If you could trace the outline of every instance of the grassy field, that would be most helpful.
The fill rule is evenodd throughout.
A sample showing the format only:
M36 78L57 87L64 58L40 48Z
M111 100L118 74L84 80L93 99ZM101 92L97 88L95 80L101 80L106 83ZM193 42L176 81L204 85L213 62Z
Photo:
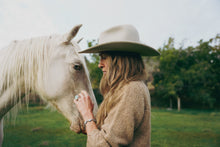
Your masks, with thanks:
M174 111L176 110L171 111L156 109L152 109L152 129L151 146L155 147L220 147L220 112L207 112L191 110L184 110L180 112ZM63 147L69 147L67 146L76 147L82 147L86 145L86 136L77 134L69 130L69 124L62 115L56 112L52 112L49 110L43 108L45 107L30 107L28 113L25 109L20 112L16 120L15 125L10 123L5 119L4 133L5 132L3 147L36 147L40 146Z

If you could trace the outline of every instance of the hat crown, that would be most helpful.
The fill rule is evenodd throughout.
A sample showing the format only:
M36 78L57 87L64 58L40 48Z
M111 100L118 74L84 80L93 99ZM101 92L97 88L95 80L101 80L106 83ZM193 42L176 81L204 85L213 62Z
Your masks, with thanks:
M117 53L115 52L125 53L127 53L126 52L139 54L143 56L156 56L161 54L153 48L144 44L140 42L139 38L139 34L135 27L132 25L126 24L128 25L121 25L113 27L101 33L100 35L98 44L87 49L79 52L80 53L93 53L110 52Z
M101 33L99 39L99 43L97 44L101 44L111 42L140 42L139 39L139 35L137 30L131 25L119 25L121 26L117 26L109 29Z

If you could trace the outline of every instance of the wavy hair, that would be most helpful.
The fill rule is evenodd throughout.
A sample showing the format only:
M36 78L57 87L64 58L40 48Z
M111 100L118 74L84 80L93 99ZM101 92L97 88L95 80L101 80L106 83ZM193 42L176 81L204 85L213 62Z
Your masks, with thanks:
M103 102L101 104L99 109L97 113L97 124L99 128L100 128L108 114L108 113L112 107L113 108L115 105L120 99L121 98L117 96L115 96L120 94L119 92L120 90L123 86L131 81L146 80L146 73L144 64L142 59L140 55L139 54L129 53L105 53L103 54L107 55L106 60L107 60L108 68L107 72L102 78L100 84L100 91L104 98Z

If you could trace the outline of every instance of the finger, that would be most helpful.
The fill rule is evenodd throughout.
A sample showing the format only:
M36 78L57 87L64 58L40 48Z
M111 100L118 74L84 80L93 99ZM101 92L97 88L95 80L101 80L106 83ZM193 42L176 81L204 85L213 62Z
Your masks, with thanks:
M74 108L75 106L78 107L78 101L74 100L74 103L75 105Z
M75 99L73 100L76 105L78 101L78 100L79 99Z
M84 90L81 91L81 93L86 97L84 98L89 98L90 100L90 97L86 91Z
M79 93L79 96L78 101L82 99L84 99L85 96L81 93Z
M77 94L79 95L79 98L83 98L85 96L81 93Z
M82 90L81 93L84 97L87 97L88 95L86 91Z

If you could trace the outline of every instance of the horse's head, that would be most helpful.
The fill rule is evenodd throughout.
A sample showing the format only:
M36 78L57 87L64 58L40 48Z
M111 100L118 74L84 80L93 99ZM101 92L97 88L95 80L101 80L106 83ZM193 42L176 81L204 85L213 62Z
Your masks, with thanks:
M70 128L74 131L78 133L83 131L83 121L73 101L74 96L82 90L86 90L89 94L94 104L94 115L97 110L97 105L92 89L90 81L84 58L83 56L78 54L79 49L80 49L76 41L71 41L72 39L77 33L81 25L78 25L72 29L70 33L66 35L66 40L62 42L53 50L54 52L50 59L48 63L47 71L44 74L44 79L42 83L43 85L40 93L41 93L46 100L54 106L68 119L71 124Z

